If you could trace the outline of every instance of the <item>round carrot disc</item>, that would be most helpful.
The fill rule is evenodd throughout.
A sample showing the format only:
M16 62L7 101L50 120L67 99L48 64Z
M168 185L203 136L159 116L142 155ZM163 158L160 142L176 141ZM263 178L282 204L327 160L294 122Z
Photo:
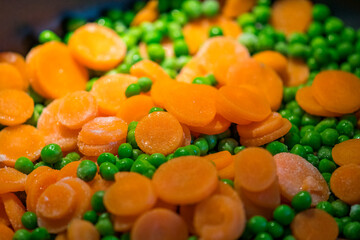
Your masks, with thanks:
M24 92L19 90L13 89L5 89L0 91L0 124L10 126L12 126L24 123L28 119L30 118L33 112L34 108L34 102L32 98Z
M185 157L179 157L165 163L160 166L153 176L153 185L160 199L173 204L190 204L198 202L208 197L216 189L218 182L216 167L209 161L200 157L192 156L187 156Z
M222 117L221 115L217 114L212 121L204 126L200 127L194 127L192 126L190 127L192 132L200 133L205 134L211 135L223 133L224 132L230 127L231 123L231 122Z
M134 64L130 69L130 73L131 75L139 78L143 77L147 77L151 79L154 83L155 82L163 80L172 80L170 77L161 66L154 62L150 60L145 59Z
M15 52L1 52L0 55L0 62L7 63L8 63L14 66L19 72L22 76L24 85L24 88L22 89L27 89L29 85L29 83L27 75L26 65L25 60L23 56Z
M155 205L157 197L156 196L151 180L140 174L131 172L118 172L115 177L116 181L113 185L109 187L104 196L104 204L107 210L111 213L116 215L127 216L131 216L140 214L150 209Z
M98 231L93 224L85 220L75 219L71 221L69 225L66 233L66 237L64 237L64 240L98 240L100 239L100 235Z
M356 164L360 164L360 139L351 139L346 141L345 141L335 145L332 150L332 154L334 162L340 166L352 163Z
M235 157L235 177L242 187L250 191L258 192L263 190L267 188L275 181L276 177L276 167L274 159L272 155L266 150L262 148L248 148L238 153Z
M166 155L171 153L177 149L181 144L183 140L183 130L178 120L174 116L169 113L165 112L155 112L146 116L138 122L135 132L135 139L137 143L141 150L148 154L159 153Z
M355 75L344 71L332 70L323 71L316 76L313 82L312 87L312 92L314 97L319 103L322 106L327 110L332 112L345 114L348 113L352 113L356 111L360 108L360 82L359 78Z
M115 67L122 61L125 56L126 52L126 45L120 37L112 29L92 23L89 23L77 29L71 37L69 41L69 48L71 53L78 62L87 67L91 69L104 71L111 69Z
M188 238L188 232L186 224L182 218L177 214L169 210L160 208L156 208L140 216L135 223L131 231L131 238L134 240L141 240L145 239L152 240L183 240Z
M77 144L79 151L86 156L92 157L96 157L101 155L103 153L109 153L116 154L117 152L118 146L122 144L123 142L124 141L120 141L110 142L111 143L96 145L98 144L87 144L81 141L78 141Z
M280 186L281 195L290 201L299 191L307 191L311 194L312 200L312 206L314 206L321 201L326 201L329 197L330 193L329 188L325 180L321 174L316 167L303 158L297 155L289 153L278 153L274 157L276 164L277 174Z
M331 215L324 211L319 209L308 209L297 214L291 223L291 227L292 233L296 239L303 240L313 239L322 240L333 240L337 239L339 232L338 225L334 218Z
M343 201L351 205L360 203L360 190L359 186L360 182L360 165L351 163L346 165L341 166L334 171L331 176L330 181L330 187L333 193L339 198Z
M23 81L22 77L20 73L17 68L12 65L8 63L0 63L0 90L3 89L15 89L24 90Z
M301 59L293 58L289 58L288 60L286 72L284 79L284 82L285 86L298 86L306 83L309 77L310 72L309 68L306 63Z
M126 122L129 123L133 121L139 121L140 119L148 114L151 108L155 106L153 102L151 97L144 95L137 95L129 98L120 104L119 111L118 111L116 116L122 119Z
M0 162L10 167L14 167L16 160L20 157L26 157L33 161L34 161L40 157L40 153L45 144L43 134L39 130L32 126L28 125L17 125L19 126L7 127L0 131L0 146L3 146L1 151L0 158Z
M267 50L255 54L253 55L253 59L268 66L274 70L282 79L286 79L287 71L288 61L286 57L280 53L275 51Z
M0 187L0 194L11 192L24 191L25 189L25 184L27 179L27 175L22 173L15 169L10 167L3 167L5 168L0 168L0 182L2 183Z

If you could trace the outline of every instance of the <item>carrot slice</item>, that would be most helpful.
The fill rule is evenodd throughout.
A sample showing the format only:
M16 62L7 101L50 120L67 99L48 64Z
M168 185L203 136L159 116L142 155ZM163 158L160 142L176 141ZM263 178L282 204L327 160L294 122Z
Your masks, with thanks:
M61 101L58 114L59 122L63 125L71 129L78 129L82 127L85 123L95 118L98 112L96 100L94 96L89 93L85 91L79 91L67 94Z
M0 146L7 146L2 148L0 156L0 162L7 166L14 167L16 160L20 157L26 157L33 161L39 158L41 150L45 145L44 138L43 134L37 129L32 126L28 125L21 125L17 126L7 127L0 131Z
M107 144L103 144L99 145L95 144L87 144L81 141L78 141L77 145L81 153L87 156L94 157L100 156L103 153L109 153L116 154L118 147L125 141L119 141L111 142Z
M0 196L0 225L10 226L9 225L11 224L5 210L3 202ZM1 229L0 231L1 233Z
M236 200L233 199L224 195L214 195L209 198L199 203L196 207L194 217L194 225L197 233L200 235L201 239L222 239L226 240L235 239L239 238L243 232L245 228L246 219L243 205L240 199Z
M181 125L183 129L183 141L182 146L187 146L191 144L192 137L191 134L190 129L185 125L181 124Z
M151 97L155 105L164 108L165 106L165 104L167 100L167 97L172 88L178 87L177 86L182 83L172 80L160 80L162 81L158 81L153 84L151 90Z
M262 148L248 148L238 153L235 157L235 176L243 188L247 190L256 192L264 190L269 187L275 181L276 177L276 167L274 159L270 153L266 150Z
M271 113L266 119L260 122L255 122L248 125L237 125L237 130L240 137L247 138L252 138L261 137L274 131L275 130L280 129L283 124L282 118L280 114L276 112Z
M189 49L189 53L192 55L196 54L199 49L204 42L208 39L208 30L210 26L210 22L207 19L203 18L188 23L184 26L182 30L184 35L184 38L187 44Z
M230 127L231 123L231 122L222 117L221 115L217 114L211 122L202 127L197 127L191 126L189 127L191 131L198 133L206 134L211 135L223 133L225 131Z
M100 239L100 235L94 225L87 221L78 219L73 219L70 223L67 230L67 239L70 240L98 240Z
M190 204L198 202L208 197L216 188L218 183L216 169L212 163L207 160L200 157L192 156L188 156L184 157L178 157L161 165L157 170L153 176L153 185L160 199L173 204Z
M40 166L35 169L28 175L27 176L25 184L25 192L28 193L28 190L33 184L42 173L48 171L52 171L53 169L49 167L45 166Z
M224 5L222 9L222 14L227 17L232 18L236 17L244 13L248 12L251 8L255 6L256 1L254 0L226 0Z
M174 212L177 212L178 207L177 205L165 202L160 199L157 199L157 201L155 205L154 204L154 208L162 208L167 209Z
M217 93L216 89L209 86L206 86L181 84L169 92L165 106L168 112L175 116L180 122L185 124L189 126L201 127L205 126L211 122L214 118L216 113L216 109L215 102L210 96Z
M8 63L0 63L0 89L13 89L24 90L24 86L23 79L20 73L17 68L12 65Z
M165 209L158 208L150 211L144 214L138 218L133 227L131 231L131 238L134 240L140 240L144 239L155 240L167 240L165 239L179 240L188 239L188 231L185 223L183 219L175 213L169 210Z
M196 56L199 60L199 62L205 70L209 73L213 73L217 81L222 85L226 83L226 73L232 64L241 60L249 58L249 53L247 49L236 40L230 37L213 37L206 41L199 50ZM221 49L221 51L218 50Z
M240 199L238 193L228 184L223 183L225 182L219 181L218 187L214 194L215 195L219 195L226 196L236 201L239 201Z
M281 78L281 79L285 80L287 76L288 63L288 59L283 55L275 51L267 50L268 51L263 51L255 54L253 55L253 59L260 63L262 63L268 66L274 70Z
M280 186L281 195L286 199L290 201L298 192L302 190L307 191L311 194L312 200L312 206L315 206L318 202L322 201L326 201L329 197L330 193L328 186L325 180L318 170L313 165L303 158L297 155L289 153L279 153L274 156L277 168L277 174Z
M242 31L238 24L232 19L230 19L221 15L217 17L209 20L213 23L212 26L219 26L223 31L224 36L234 38L232 39L237 39L237 38Z
M24 228L22 223L21 220L22 215L25 213L25 208L24 206L17 196L13 193L5 193L7 194L2 194L1 196L4 206L6 212L10 222L13 229L16 230L23 228Z
M289 58L288 61L285 77L283 78L285 86L298 86L302 84L305 84L309 78L310 71L309 68L306 63L302 60L301 59Z
M24 174L11 167L6 167L4 168L0 168L0 182L2 183L0 187L0 194L11 192L24 191L25 187L25 183L28 176Z
M71 151L76 149L77 137L80 130L72 130L60 124L58 117L59 108L61 103L61 99L57 99L52 102L45 108L40 116L38 121L37 126L41 133L44 135L46 144L55 143L61 147L63 151Z
M316 76L313 82L312 87L312 92L314 97L326 110L338 113L346 114L347 113L352 113L356 111L360 108L360 83L359 79L356 75L343 71L331 70L323 71Z
M153 102L151 97L144 95L137 95L132 97L125 100L125 101L120 104L119 111L118 111L116 116L122 119L126 122L129 123L133 121L138 121L149 113L150 109L155 106Z
M292 125L290 121L284 118L282 120L282 126L278 129L268 134L264 135L260 137L250 138L241 138L240 141L241 145L248 146L256 147L261 146L282 137L288 133L291 128Z
M75 198L76 192L67 184L57 183L52 185L45 189L45 190L40 196L37 202L36 211L37 216L41 218L52 219L61 219L66 216L72 213L75 207Z
M13 238L14 233L12 229L1 223L0 224L0 240L12 240Z
M218 172L218 176L222 179L227 179L234 180L235 174L235 165L234 161L229 164L229 165L224 168L219 170Z
M126 52L126 45L121 38L117 35L115 31L106 27L93 23L87 23L77 29L71 37L68 44L69 45L69 49L72 55L79 63L88 68L96 70L100 70L104 71L109 70L115 67L124 59Z
M185 222L190 233L195 234L196 234L196 231L194 225L194 216L196 204L192 204L188 205L181 205L179 209L179 214Z
M340 166L352 163L356 164L360 164L360 139L351 139L346 141L345 141L335 145L332 150L332 154L334 162Z
M78 140L86 144L98 144L96 145L108 144L114 142L121 141L125 140L127 133L127 129L128 127L126 122L121 119L117 117L97 117L85 124L84 125L79 133ZM84 154L90 156L92 155Z
M266 98L259 90L252 86L246 85L241 86L224 86L219 89L219 93L216 98L216 104L218 113L228 120L235 123L243 125L251 123L248 121L262 121L271 114L271 109L269 104Z
M296 94L296 100L302 109L303 109L308 113L318 116L330 117L339 116L340 114L328 111L322 106L318 102L313 95L311 87L303 87L298 90Z
M303 240L307 239L330 240L334 240L338 238L339 232L338 224L332 216L326 212L319 209L308 209L297 214L291 223L291 227L292 233L296 239Z
M94 95L97 101L99 108L100 113L107 115L115 115L119 111L119 107L122 102L126 99L125 91L129 85L136 82L138 78L125 74L115 74L113 75L107 75L102 77L95 82L90 92L90 93Z
M65 232L61 233L60 232L57 236L56 234L55 240L68 240L67 235L67 233Z
M159 14L158 9L158 1L154 0L151 0L137 13L131 23L131 26L135 26L139 25L144 22L151 22L155 21L158 17Z
M134 76L139 78L143 77L147 77L151 79L154 83L158 81L165 80L169 80L173 81L170 77L161 66L154 62L150 60L145 59L134 64L130 69L130 74Z
M80 90L85 90L86 81L88 80L88 74L86 69L77 64L70 54L69 50L65 44L56 41L54 42L45 43L40 49L35 59L36 61L35 69L38 83L42 90L49 96L55 99L64 96L68 93Z
M242 85L249 85L254 86L259 89L265 94L266 98L270 104L272 110L275 111L279 108L282 100L283 92L283 85L282 81L275 71L268 66L258 62L253 59L246 59L232 65L229 69L227 73L227 85L235 86Z
M135 222L139 217L138 215L134 216L124 216L112 215L112 219L114 230L117 232L125 232L130 231L133 226Z
M341 166L335 170L331 176L330 181L330 186L333 193L339 198L345 202L352 205L360 202L360 191L358 187L360 180L360 165L350 163L346 165Z
M67 177L72 177L76 178L77 176L77 169L81 161L73 161L75 162L71 162L64 166L59 172L58 176L58 180L60 180Z
M107 210L111 213L117 215L125 216L129 216L138 215L150 209L155 205L157 197L153 188L151 180L140 174L131 172L120 172L116 174L116 180L114 184L107 190L104 196L104 204Z
M277 30L281 31L288 35L295 32L305 32L310 24L312 20L312 3L307 0L279 0L274 3L272 7L272 12L270 21L273 26ZM301 9L301 11L298 10Z
M13 89L5 89L0 91L0 124L10 126L18 125L23 123L30 118L33 112L34 108L34 102L32 98L24 92L19 90Z
M25 60L23 56L17 53L13 52L1 52L0 55L0 63L8 63L12 65L18 70L22 77L24 86L23 89L27 89L29 85L29 81L27 75L26 65Z
M220 170L226 167L234 161L230 152L228 151L222 151L215 153L204 156L205 159L211 161L215 164L217 170Z
M177 82L191 83L196 77L200 77L206 75L206 71L204 69L200 64L198 59L195 57L194 57L188 62L187 62L176 77Z
M141 120L139 121L135 131L135 138L137 143L141 150L148 154L159 153L166 155L171 153L177 149L182 143L183 139L183 130L178 120L174 116L169 113L165 112L155 112L146 116Z

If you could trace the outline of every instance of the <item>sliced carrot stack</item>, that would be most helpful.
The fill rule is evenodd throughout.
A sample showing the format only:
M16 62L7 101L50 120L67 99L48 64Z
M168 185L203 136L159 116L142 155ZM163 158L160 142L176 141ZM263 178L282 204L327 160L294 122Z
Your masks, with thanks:
M22 215L25 213L25 208L23 204L17 196L13 193L5 193L7 194L2 194L0 197L1 197L4 205L5 211L8 217L10 222L13 229L16 230L24 228L22 223L21 220Z
M210 196L215 190L218 184L216 168L207 160L200 157L192 156L188 156L184 157L179 157L165 163L160 166L153 176L153 183L155 190L159 197L161 199L167 202L175 204L190 204L198 202Z
M294 58L289 58L287 64L286 73L283 79L286 86L298 86L302 84L304 84L308 81L310 72L309 68L305 62L303 60Z
M58 180L60 180L67 177L72 177L76 178L77 176L77 169L81 161L75 161L67 164L62 168L61 169L58 174Z
M319 103L322 106L327 110L332 112L344 114L356 112L360 107L360 83L359 79L356 75L344 71L334 70L329 70L327 71L323 71L316 76L311 87L313 96Z
M68 44L70 49L71 53L78 62L90 69L106 71L115 67L122 61L125 56L126 52L126 45L120 37L112 29L96 24L92 23L88 23L78 28L71 37Z
M25 189L25 185L27 177L26 175L20 172L13 168L9 167L4 167L6 168L0 168L0 181L2 184L0 188L0 194L11 192L24 191Z
M182 127L179 122L174 116L169 113L165 112L155 112L146 116L139 121L135 131L135 138L137 143L141 150L148 154L159 153L166 155L171 153L177 149L181 145L183 141L183 131Z
M14 167L16 160L20 157L26 157L33 161L39 158L41 150L45 145L44 139L44 135L37 129L32 126L28 125L19 125L17 126L7 127L0 131L0 146L7 146L2 148L0 156L0 162L10 167Z
M53 169L47 166L41 166L36 168L28 175L27 176L25 184L25 191L27 194L30 187L31 189L31 187L40 175L42 175L43 172L52 171Z
M119 111L118 111L116 116L122 119L126 122L129 123L133 121L138 121L149 113L150 109L155 106L151 97L144 95L137 95L130 98L129 98L120 104Z
M24 85L23 78L17 68L12 65L9 63L1 63L0 61L0 89L12 89L25 90Z
M205 134L211 135L223 133L225 131L230 127L231 123L231 122L222 117L221 115L217 114L210 123L207 124L201 127L199 127L189 126L192 132L200 133Z
M165 80L172 80L170 77L161 66L154 62L150 60L145 59L134 64L130 69L130 74L134 76L139 78L142 77L147 77L151 79L154 83L158 81Z
M242 14L248 12L254 5L255 7L256 1L254 0L226 0L224 5L222 9L222 14L227 17L232 18L236 17Z
M19 72L22 76L24 85L24 90L28 88L29 84L29 81L27 75L26 65L25 60L23 56L15 52L0 52L0 63L8 63L14 66Z
M93 96L94 95L97 101L100 113L107 115L115 115L119 110L119 106L126 98L125 91L129 85L136 82L138 78L125 74L115 74L113 75L107 75L102 77L95 82L90 92Z
M342 166L343 165L354 163L355 164L360 164L360 139L351 139L346 141L345 141L335 145L332 150L332 154L334 162L338 165Z
M312 206L314 206L321 201L326 201L329 197L330 193L329 188L325 180L316 167L303 158L297 155L289 153L278 153L274 157L276 163L277 171L277 175L279 180L281 195L286 199L290 201L300 190L307 191L311 194L312 200Z

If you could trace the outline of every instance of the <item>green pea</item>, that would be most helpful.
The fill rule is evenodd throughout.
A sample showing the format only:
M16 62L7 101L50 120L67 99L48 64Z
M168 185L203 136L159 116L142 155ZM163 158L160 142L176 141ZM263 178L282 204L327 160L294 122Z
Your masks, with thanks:
M101 17L99 18L95 21L98 25L110 28L113 28L113 23L111 19L107 17Z
M60 36L59 38L57 35L57 34L50 30L45 30L41 32L39 36L39 39L38 39L40 43L44 43L52 41L56 41L61 42Z
M177 58L176 61L176 69L179 70L181 69L190 61L192 57L190 56L181 56Z
M95 226L98 231L99 232L101 236L106 236L113 235L115 232L112 223L110 219L102 219L98 221Z
M267 227L267 221L264 217L260 216L254 216L250 218L247 224L249 228L253 233L257 234L265 231Z
M275 44L274 39L266 35L262 34L260 36L259 34L258 41L257 50L259 51L272 50Z
M325 129L330 128L335 128L336 126L337 120L334 118L327 118L318 123L315 127L315 131L319 133L323 132Z
M284 42L279 42L275 44L274 49L278 52L286 56L288 55L288 45Z
M308 40L308 39L307 35L306 35L302 33L294 33L289 36L289 43L291 44L298 43L303 44L307 44Z
M275 221L270 221L269 223L268 221L267 228L267 232L274 238L278 238L282 236L284 232L284 228L278 223Z
M86 19L78 18L71 18L66 21L66 28L68 32L72 32L76 30L78 28L82 26L87 23Z
M338 226L339 230L339 234L341 234L343 231L344 225L340 218L334 217L335 220Z
M358 221L359 223L360 219L360 204L355 204L351 206L350 212L349 216L351 217L352 221Z
M156 167L157 168L161 165L167 161L165 156L163 154L159 153L155 153L151 155L148 159L149 163Z
M123 17L124 13L119 9L117 9L113 8L113 9L108 10L106 14L107 17L113 21L121 20Z
M81 157L80 156L77 152L70 152L72 153L68 153L66 156L66 158L72 161L76 161L80 160Z
M126 11L124 14L123 18L124 22L127 26L129 26L133 20L135 16L135 12L131 11Z
M217 144L218 141L218 137L215 135L201 135L201 136L203 139L204 137L207 142L209 146L209 150L210 150L214 149Z
M340 66L340 70L350 72L352 71L352 69L351 65L347 62L343 62Z
M93 210L88 210L90 211L85 212L83 216L83 219L92 223L92 224L96 224L97 220L98 222L98 217L97 213Z
M132 130L128 131L127 139L127 143L130 143L133 149L135 148L139 148L135 139L135 129L130 129Z
M23 214L21 218L21 221L23 225L26 229L32 230L36 228L37 228L38 224L37 223L37 217L35 213L30 211L28 211Z
M216 135L219 141L220 140L221 140L225 138L230 138L231 136L231 132L229 128L228 130L227 130L222 133Z
M205 77L197 77L193 79L192 83L195 84L200 84L211 85L211 84L210 80Z
M137 125L138 125L138 121L131 121L128 126L128 132L133 129L136 129Z
M263 232L258 234L257 234L254 240L271 240L273 239L271 235L269 233Z
M233 188L234 188L234 182L232 180L228 179L221 179L222 182L229 185Z
M332 148L327 146L322 146L318 151L317 155L319 158L320 159L328 159L332 160L333 159L332 156Z
M302 115L298 116L294 114L293 114L288 117L287 118L292 124L293 125L300 126L301 122L301 116Z
M245 149L247 147L243 146L238 146L234 148L234 154L236 154Z
M175 55L178 57L180 56L189 55L189 49L187 44L185 40L181 39L174 41L174 47L173 45Z
M290 235L288 235L284 237L283 240L296 240L294 236Z
M221 140L218 145L218 151L228 151L232 154L234 154L234 148L238 146L238 142L235 139L231 138L225 138Z
M147 53L148 53L150 59L156 62L162 62L164 60L165 56L165 51L161 44L154 43L149 45L148 45L147 49Z
M312 57L308 58L307 63L307 64L310 70L315 70L319 68L320 66L318 62L317 62L315 58Z
M125 24L121 21L115 21L113 24L113 28L115 32L119 35L124 35L127 29Z
M117 163L116 162L116 158L113 154L109 153L102 153L97 159L97 163L99 166L103 163L105 162L109 162L113 164Z
M243 14L242 14L237 18L237 22L240 26L244 28L245 27L251 25L255 25L256 21L256 18L253 13L245 13Z
M191 145L193 144L183 147L187 149L188 149L190 153L191 152L192 154L190 155L199 156L200 156L200 148L195 145Z
M323 21L329 17L330 15L330 11L329 7L324 4L316 4L313 6L312 13L314 20L319 21Z
M201 7L202 13L205 17L213 17L217 15L219 11L220 7L218 2L214 0L207 0L203 2Z
M171 69L178 70L177 59L173 57L169 57L165 58L163 62L161 64L162 67L165 68Z
M144 41L147 45L152 44L159 44L161 42L162 38L162 34L160 32L156 31L152 31L150 32L146 32L143 37L143 43Z
M317 63L322 64L327 64L331 58L330 54L327 48L316 48L313 53L313 56Z
M292 149L296 144L300 143L300 135L298 133L290 132L286 134L284 138L284 143L289 147L287 148Z
M83 160L79 165L77 169L77 177L87 182L92 181L95 176L97 172L97 165L93 162L89 160Z
M54 164L53 167L55 169L59 170L61 169L68 164L72 162L71 160L66 157L64 158L63 158L59 161Z
M273 155L275 155L282 152L288 152L288 148L285 144L281 143L278 141L274 141L272 142L268 144L267 143L266 149Z
M321 140L321 136L318 132L314 131L307 131L303 137L301 138L300 142L302 145L306 145L311 146L314 150L318 150L321 146L322 142Z
M140 174L144 175L151 178L152 175L156 169L153 165L148 162L147 160L137 159L133 164L130 170L132 172L136 172ZM146 175L150 172L148 171L152 171L152 174L148 175Z
M145 154L139 149L133 149L132 154L132 155L131 159L136 160L140 155Z
M307 113L305 113L302 118L301 121L301 125L304 126L311 125L315 125L319 123L321 119L320 117L311 115Z
M345 135L340 135L337 140L338 140L339 143L341 143L341 142L349 140L349 137Z
M130 171L131 168L134 162L134 160L130 158L124 158L120 159L116 159L116 164L115 164L119 171Z
M271 10L269 6L255 6L252 11L257 21L258 22L263 23L267 23L269 21L271 14Z
M30 240L31 238L31 233L28 231L24 229L21 229L17 230L14 234L12 239L15 240Z
M330 214L331 215L335 214L334 213L334 210L331 203L327 201L323 201L319 202L316 206L316 208L324 211Z
M159 19L154 22L154 26L156 30L156 31L160 32L163 36L167 34L167 22L163 20Z
M149 112L149 114L155 112L163 111L165 110L159 107L152 107Z
M137 83L133 83L129 85L125 91L125 94L127 98L129 98L133 96L138 95L141 93L141 88L139 84Z
M34 163L27 158L25 157L21 157L17 159L15 163L15 169L25 174L28 174L32 172L34 168Z
M339 119L343 120L347 120L350 121L355 127L357 124L357 119L355 115L353 114L346 114L348 115L344 115Z
M345 203L339 199L337 200L332 202L331 204L334 210L334 216L337 217L343 217L348 216L350 209L350 207Z
M323 25L319 22L312 22L309 26L308 31L307 33L310 38L315 38L313 37L321 36L323 34L324 28L323 30Z
M165 68L164 71L169 75L171 79L175 79L177 75L177 71L173 70L174 69L169 69Z
M341 33L341 39L344 41L353 42L356 38L356 32L353 28L349 27L345 27Z
M290 44L288 48L288 53L291 57L300 58L305 58L306 56L304 55L308 50L306 45L301 43L293 43L295 44Z
M344 227L343 233L346 238L350 240L358 240L360 235L360 222L355 221L353 222L347 223Z
M170 14L173 21L177 22L178 23L182 26L184 26L188 21L188 19L186 15L183 11L180 11L176 9L172 10Z
M94 193L91 199L91 206L94 211L98 213L101 213L106 211L106 209L103 202L103 198L105 194L105 191L98 191Z
M209 74L205 77L210 81L210 85L215 86L218 84L218 83L214 75L215 74Z
M322 143L325 145L330 146L334 146L336 143L338 139L339 135L337 131L338 130L336 130L332 128L327 128L329 129L325 129L320 135L321 135Z
M310 208L312 200L310 193L306 191L300 191L292 198L291 202L291 206L297 211L302 211L307 209Z
M51 164L56 163L56 162L61 160L63 154L60 146L56 144L48 144L50 145L46 145L41 151L41 159L45 162Z
M193 155L193 151L192 153L191 149L188 149L183 147L179 147L176 151L175 149L174 155L175 159L176 157L187 156Z
M330 17L325 21L325 25L324 27L325 31L327 34L331 33L335 33L339 32L343 29L344 25L343 21L336 17Z
M355 54L351 54L348 58L348 61L350 65L352 68L356 68L360 67L360 53L353 53Z
M168 161L174 158L174 154L172 154L174 153L170 154L167 156L166 157L167 161Z
M339 53L339 58L342 59L347 59L349 55L353 53L353 45L351 43L347 42L342 42L338 44L336 50L337 48L338 55Z
M220 27L216 26L214 26L210 28L209 31L209 35L210 39L212 37L222 36L224 35L223 31Z
M251 33L245 33L247 32L243 33L242 33L239 38L239 42L245 46L251 53L255 52L258 47L258 42L259 42L258 38L255 34Z
M339 35L335 34L331 34L333 33L327 35L327 42L330 47L335 47L339 44L341 40Z
M274 220L285 226L290 224L295 216L295 213L293 209L287 205L283 205L285 204L279 206L274 210L273 215Z
M155 31L155 25L154 27L153 23L146 21L144 22L142 22L139 27L140 27L140 28L142 31L143 35L147 33L147 32L154 31Z
M114 162L114 164L110 162L103 162L100 166L99 171L102 178L108 181L112 181L114 180L114 176L119 170L116 166ZM116 160L115 161L116 163Z
M337 124L336 129L337 130L339 134L343 135L347 135L348 137L352 137L354 134L354 126L350 121L343 119L345 120L342 120Z
M37 228L32 231L30 239L43 240L50 240L50 235L46 228L42 227L38 227L40 228Z
M46 166L52 168L52 165L50 164L45 163L44 161L41 161L39 162L34 165L34 169L39 168L37 167Z
M189 1L184 1L181 6L182 11L185 12L185 13L189 19L195 19L200 17L202 12L202 7L201 3L197 0L187 0Z
M119 238L115 236L111 235L109 235L104 237L100 240L119 240Z
M320 162L318 157L313 154L307 154L307 158L306 158L308 162L310 162L313 166L318 167L319 163Z

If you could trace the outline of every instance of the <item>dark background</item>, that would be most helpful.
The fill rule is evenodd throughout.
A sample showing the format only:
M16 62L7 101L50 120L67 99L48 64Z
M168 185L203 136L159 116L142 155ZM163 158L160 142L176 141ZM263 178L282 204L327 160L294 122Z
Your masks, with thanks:
M61 29L61 22L66 18L70 16L75 16L93 19L97 17L103 10L113 7L118 7L125 9L135 2L135 0L45 0L0 0L0 51L16 51L25 54L36 41L38 35L42 30L47 29L53 30L59 34L62 34ZM360 0L313 0L313 2L319 2L327 4L335 15L342 19L346 24L356 28L360 28Z

